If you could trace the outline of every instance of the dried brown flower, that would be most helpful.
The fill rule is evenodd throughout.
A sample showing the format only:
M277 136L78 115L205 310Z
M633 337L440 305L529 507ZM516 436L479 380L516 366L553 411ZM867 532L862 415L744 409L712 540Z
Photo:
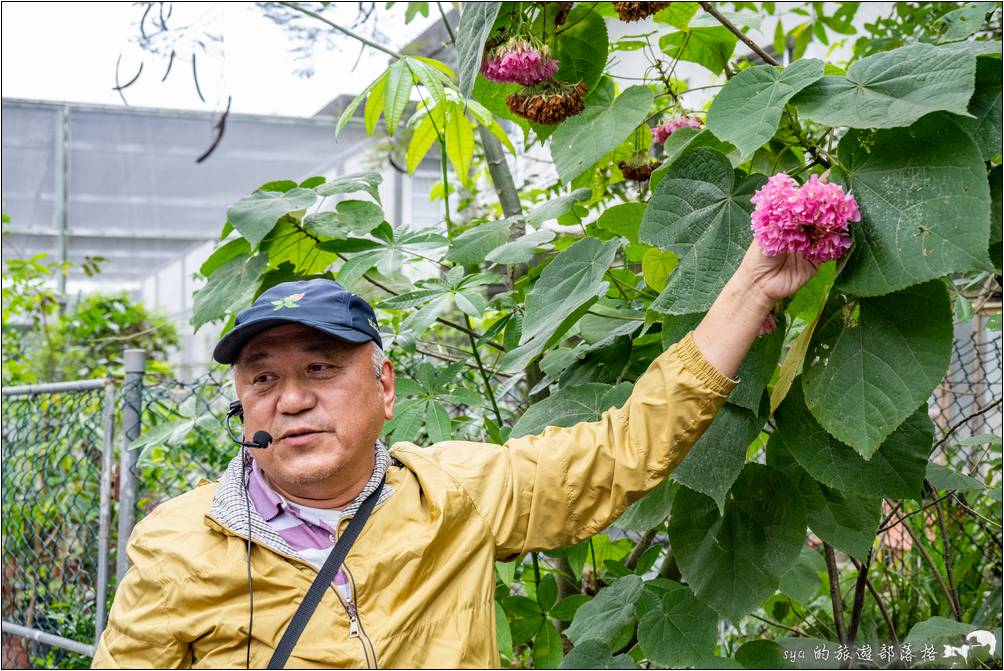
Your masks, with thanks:
M547 125L555 125L567 118L582 112L585 106L583 96L587 90L584 84L580 82L573 86L551 80L543 86L524 87L520 92L507 95L506 102L510 110L516 115L534 122Z
M638 163L630 162L621 160L617 165L626 179L640 182L647 181L650 177L652 172L660 166L662 162L657 160L653 160L648 162Z
M612 2L614 7L622 21L629 22L642 20L655 13L669 6L671 2Z

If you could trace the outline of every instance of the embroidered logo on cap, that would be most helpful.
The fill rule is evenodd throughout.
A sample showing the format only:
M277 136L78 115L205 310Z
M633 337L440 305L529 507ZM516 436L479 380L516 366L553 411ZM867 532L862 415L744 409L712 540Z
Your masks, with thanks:
M278 300L271 301L275 311L284 308L297 308L301 306L296 302L303 298L304 294L303 292L299 293L295 293Z

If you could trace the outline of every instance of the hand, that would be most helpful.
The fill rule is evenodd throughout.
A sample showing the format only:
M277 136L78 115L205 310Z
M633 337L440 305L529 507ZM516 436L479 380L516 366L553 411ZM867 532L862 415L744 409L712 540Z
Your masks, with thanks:
M759 289L769 301L773 302L791 295L796 292L809 281L818 269L818 265L807 260L799 254L786 253L767 257L755 240L748 249L736 274L742 273L751 284Z

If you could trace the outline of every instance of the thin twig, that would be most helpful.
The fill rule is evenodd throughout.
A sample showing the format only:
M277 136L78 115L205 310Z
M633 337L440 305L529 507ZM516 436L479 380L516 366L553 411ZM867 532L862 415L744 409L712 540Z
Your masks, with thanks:
M929 453L929 456L944 443L954 432L968 421L988 412L1004 401L1004 397L998 398L987 405L970 414L951 426L941 439L936 442Z
M824 553L829 579L829 588L832 605L833 615L839 641L844 644L848 644L848 639L843 616L843 604L840 592L839 579L839 573L833 548L830 544L824 542Z
M701 1L699 4L706 12L710 14L720 23L737 37L766 63L776 66L780 66L782 64L760 47L750 38L715 9L710 2Z
M916 547L925 561L931 569L941 589L946 596L951 606L954 614L955 605L953 597L948 587L940 573L936 565L919 537L909 524L904 524L903 526L910 536L913 542L913 547Z
M848 630L848 638L849 642L855 641L863 608L865 587L868 580L868 570L872 561L873 549L870 548L865 561L858 566L859 573L855 584L854 597L851 614L851 618Z
M902 523L905 519L923 511L951 495L952 491L921 507L916 510L906 514L897 519L896 521L890 524L880 527L877 533L881 533Z
M900 647L894 624L881 597L866 572L865 575L865 583L868 590L874 599L879 610L888 628L890 637L896 647ZM861 564L855 559L851 557L852 562L856 568L861 569Z
M456 39L455 33L447 18L447 16L442 6L442 2L435 2L438 9L444 25L448 33L450 40L451 44L455 45Z
M951 604L954 616L958 622L962 621L960 600L957 587L955 583L952 567L949 539L940 502L935 502L935 508L938 525L942 541L942 551L948 585L951 598ZM932 496L936 494L929 482L925 482Z
M625 561L625 566L633 571L636 567L641 556L651 545L657 532L660 527L655 527L644 534L635 546Z
M287 7L323 22L342 33L392 57L399 59L404 57L401 54L368 39L351 30L337 24L322 15L293 2L279 2L278 4Z
M763 622L771 626L783 629L803 637L807 637L807 632L775 622L752 613L750 613L750 617Z

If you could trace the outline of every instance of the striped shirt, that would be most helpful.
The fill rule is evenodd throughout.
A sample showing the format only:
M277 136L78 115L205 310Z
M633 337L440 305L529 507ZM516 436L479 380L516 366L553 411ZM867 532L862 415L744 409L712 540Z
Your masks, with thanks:
M320 570L336 543L338 523L346 511L313 508L290 502L273 489L263 475L256 460L253 460L248 486L248 493L255 508L271 527L305 560ZM352 597L348 577L342 565L332 582L348 602Z

